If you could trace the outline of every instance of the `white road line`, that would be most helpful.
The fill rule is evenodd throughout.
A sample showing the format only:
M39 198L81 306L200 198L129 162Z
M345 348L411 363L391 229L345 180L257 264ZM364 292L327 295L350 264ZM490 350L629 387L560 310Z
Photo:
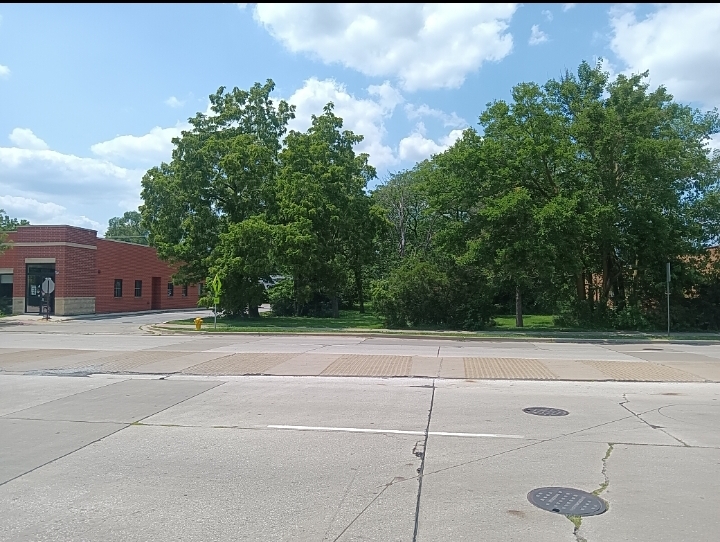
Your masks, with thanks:
M426 432L420 431L381 429L354 428L340 427L303 426L287 425L268 425L267 428L272 429L281 429L303 431L336 432L364 433L383 434L396 434L417 435L424 436ZM524 439L524 436L517 435L497 434L475 433L451 432L430 431L428 435L435 436L466 437L475 438L496 438L519 439Z

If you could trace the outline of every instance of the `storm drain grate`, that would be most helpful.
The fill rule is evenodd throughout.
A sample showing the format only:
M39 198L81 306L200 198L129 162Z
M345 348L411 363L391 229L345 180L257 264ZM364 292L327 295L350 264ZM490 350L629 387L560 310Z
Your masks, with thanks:
M546 407L529 407L523 409L523 412L534 415L543 416L565 416L569 414L569 412L565 410L556 408Z
M607 505L603 500L591 493L576 489L564 487L546 487L531 490L527 497L530 503L544 510L568 516L590 516L602 514L607 510Z

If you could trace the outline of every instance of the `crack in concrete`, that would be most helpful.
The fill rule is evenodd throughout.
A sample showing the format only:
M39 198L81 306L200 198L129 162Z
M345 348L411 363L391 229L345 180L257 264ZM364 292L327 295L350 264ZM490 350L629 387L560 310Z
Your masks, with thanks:
M679 438L673 435L662 427L651 424L641 417L649 412L658 411L661 409L671 405L666 405L640 413L636 413L627 406L629 400L625 392L623 395L623 401L619 403L620 406L646 425L652 429L660 431L681 444L684 447L690 447L689 445Z
M615 445L615 443L608 443L608 448L602 460L602 468L601 472L603 476L604 480L597 489L592 492L592 494L599 497L608 487L610 482L609 476L607 470L607 463L611 455ZM568 515L567 518L574 526L573 534L576 538L576 542L588 542L586 538L581 534L581 530L583 517L581 516Z

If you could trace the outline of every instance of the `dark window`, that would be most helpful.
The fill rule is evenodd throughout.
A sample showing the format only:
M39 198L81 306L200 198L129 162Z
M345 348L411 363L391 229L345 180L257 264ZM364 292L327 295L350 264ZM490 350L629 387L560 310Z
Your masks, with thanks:
M118 298L123 296L122 295L122 279L115 279L114 282L114 297Z
M188 295L188 286L187 284L183 284L182 289L182 297L187 297Z
M202 297L204 293L204 285L203 283L199 283L198 286L198 293L199 297Z
M168 297L173 297L174 293L174 286L172 282L169 282L167 286L167 293Z
M135 280L135 297L142 297L142 281L140 280Z

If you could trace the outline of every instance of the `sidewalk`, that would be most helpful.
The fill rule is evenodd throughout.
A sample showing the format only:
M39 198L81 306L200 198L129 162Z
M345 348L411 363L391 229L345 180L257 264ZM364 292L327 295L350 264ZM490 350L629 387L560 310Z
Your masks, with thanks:
M518 357L534 355L519 351L516 358L501 354L496 357L461 355L440 357L386 354L373 355L345 353L247 352L153 349L133 351L110 351L63 349L0 349L0 372L26 374L85 375L101 373L136 374L178 374L204 376L276 375L289 376L380 377L415 377L478 380L534 380L668 382L720 382L720 359L688 359L688 354L678 353L657 361L638 359L634 361L551 357Z

